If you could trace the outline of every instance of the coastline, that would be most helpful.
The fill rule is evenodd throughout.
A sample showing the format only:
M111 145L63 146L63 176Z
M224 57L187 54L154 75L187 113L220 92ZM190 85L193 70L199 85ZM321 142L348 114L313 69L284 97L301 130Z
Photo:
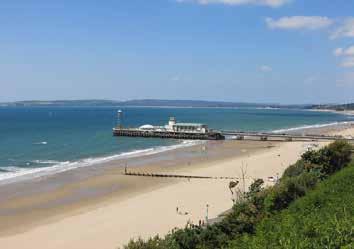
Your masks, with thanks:
M354 110L345 110L341 111L329 109L311 109L312 111L325 112L329 112L339 114L345 115L352 116L354 115Z
M79 169L39 180L31 186L27 184L17 185L17 192L25 191L20 195L3 198L8 192L0 190L0 243L8 248L20 248L25 241L28 248L36 248L41 242L48 248L114 248L126 243L131 238L140 236L144 238L157 234L163 235L176 226L182 227L189 221L196 223L205 217L205 205L210 204L209 214L211 219L231 207L232 203L228 186L229 180L213 180L157 178L149 178L122 176L123 167L116 167L115 163L110 162L101 167L88 168L85 177L79 176L83 169ZM211 143L179 149L165 153L161 160L156 161L155 156L147 156L143 162L135 162L134 158L127 164L135 170L145 172L171 173L210 176L240 176L240 167L247 167L246 188L253 178L265 178L281 174L287 166L295 162L308 146L315 142L268 142L227 141L220 143ZM317 132L335 134L354 135L352 124L344 127L317 128ZM176 207L189 213L188 215L176 215ZM43 190L43 180L47 180L46 189ZM315 143L321 146L328 142ZM59 236L55 231L61 231Z

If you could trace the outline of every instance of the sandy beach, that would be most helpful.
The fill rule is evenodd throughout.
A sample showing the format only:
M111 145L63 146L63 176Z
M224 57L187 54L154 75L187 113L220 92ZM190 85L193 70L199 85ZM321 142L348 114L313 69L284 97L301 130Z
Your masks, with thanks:
M205 220L207 205L209 218L214 218L232 206L232 197L228 188L230 180L218 179L189 179L138 177L124 176L122 167L117 168L107 165L106 169L93 171L80 181L69 181L59 187L53 187L56 179L51 179L52 185L45 191L35 191L36 183L17 185L18 193L9 197L8 193L11 189L0 191L0 240L1 248L9 249L18 248L45 248L52 249L61 248L72 249L116 248L125 244L132 238L146 238L158 234L163 235L175 227L183 227L188 221L197 224L199 220ZM172 152L157 164L153 161L143 166L137 166L129 169L142 172L152 172L182 174L199 176L240 177L243 168L246 175L245 188L256 178L263 178L267 184L272 184L267 177L279 175L291 164L295 162L308 147L314 145L323 146L329 142L286 142L226 141L221 144L204 145L199 145L189 149L198 154L196 157L182 158L177 156ZM339 129L328 129L324 132L334 135L354 136L354 127L350 125ZM74 172L66 174L66 178ZM205 154L204 150L211 151ZM130 161L129 166L134 163Z
M334 113L347 115L352 116L354 115L354 110L341 110L341 111L329 109L313 109L313 111L322 112L330 112Z

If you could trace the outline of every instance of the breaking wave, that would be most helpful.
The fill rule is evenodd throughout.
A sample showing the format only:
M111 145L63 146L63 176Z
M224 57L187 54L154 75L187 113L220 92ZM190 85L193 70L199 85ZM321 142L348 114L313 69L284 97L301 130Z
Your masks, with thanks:
M193 141L187 140L175 145L167 146L161 146L121 153L119 154L102 157L90 158L83 159L75 161L66 161L44 160L35 160L28 163L31 164L31 163L38 164L49 165L51 166L31 167L33 168L18 167L14 166L0 167L0 185L3 184L17 181L27 179L40 177L54 174L78 168L86 167L119 159L131 158L136 157L156 154L176 149L195 145L200 144L206 141Z
M313 129L327 127L333 126L344 125L354 124L354 121L346 121L342 122L336 122L321 124L308 125L304 125L296 127L281 129L276 130L272 130L273 133L285 133L295 131L297 131L309 129Z

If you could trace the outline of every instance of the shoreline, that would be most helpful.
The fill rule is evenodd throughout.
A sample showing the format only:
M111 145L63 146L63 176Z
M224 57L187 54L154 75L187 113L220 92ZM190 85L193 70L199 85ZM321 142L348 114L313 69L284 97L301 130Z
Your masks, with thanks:
M26 223L32 228L48 219L42 215L45 208L45 214L57 220L56 216L65 213L75 214L94 209L112 200L122 201L138 194L149 192L162 187L177 183L184 180L176 179L127 177L123 175L125 162L129 165L129 169L140 172L177 173L183 173L206 167L211 163L216 164L237 157L245 157L243 150L254 153L268 148L269 143L253 141L246 141L241 143L237 141L213 141L207 144L196 145L165 152L156 159L156 154L130 159L123 162L119 160L105 163L91 168L79 168L35 180L31 180L2 186L0 190L0 216L4 222L8 220L13 224L0 223L0 236L16 233L19 229L16 225L21 224L21 231L27 230ZM27 221L27 215L22 214L31 211ZM143 187L135 184L138 180ZM14 190L16 194L11 196ZM19 216L15 218L8 216Z
M341 110L343 111L328 109L310 109L313 111L323 112L327 112L339 114L351 116L354 116L354 110Z
M67 171L74 170L81 168L87 168L93 166L93 167L106 164L112 162L118 162L123 160L127 161L131 159L135 159L158 154L170 151L193 146L199 145L203 143L203 141L190 140L186 140L172 145L151 147L144 149L139 149L131 151L122 152L118 154L109 155L101 156L90 158L85 158L72 161L59 162L53 165L40 168L35 168L31 171L19 173L14 172L14 176L9 175L7 178L0 178L0 186L14 183L24 181L29 181L37 178L50 176L55 174L59 174Z
M30 185L17 186L17 192L25 191L24 193L7 199L3 197L10 192L0 189L0 243L11 248L18 248L25 240L29 248L35 248L40 243L48 244L47 248L109 248L114 248L127 243L130 238L141 236L145 238L157 234L163 235L176 226L182 227L189 221L196 223L205 216L205 205L210 204L210 219L215 217L232 206L228 185L229 180L192 180L164 178L147 178L122 176L123 167L118 167L110 162L101 167L91 168L85 177L79 176L83 171L69 172L39 180L32 185L32 194ZM221 176L239 175L240 168L246 166L250 178L266 178L283 172L288 165L295 162L303 151L314 142L269 142L247 141L226 141L221 143L208 143L206 151L199 145L168 152L157 163L153 156L145 158L148 163L143 166L133 160L128 164L138 171L165 173L183 173L192 175ZM315 129L319 132L332 134L337 133L354 135L352 123L347 127L336 127ZM176 207L189 212L186 216L176 214ZM321 146L328 142L315 142ZM47 180L47 186L43 187L43 180ZM90 236L96 236L93 244ZM247 179L246 186L253 180ZM64 233L59 235L54 232L59 231Z

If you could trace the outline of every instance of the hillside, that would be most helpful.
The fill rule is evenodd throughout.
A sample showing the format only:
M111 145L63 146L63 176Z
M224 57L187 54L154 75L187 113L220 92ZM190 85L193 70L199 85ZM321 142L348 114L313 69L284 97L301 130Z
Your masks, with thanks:
M349 166L342 170L327 180L321 183L312 191L304 197L297 200L286 210L277 215L272 216L266 219L256 227L256 234L251 236L247 235L232 242L230 248L234 249L239 248L264 248L266 244L268 248L340 248L354 248L354 194L354 185L352 181L354 178L354 162Z

